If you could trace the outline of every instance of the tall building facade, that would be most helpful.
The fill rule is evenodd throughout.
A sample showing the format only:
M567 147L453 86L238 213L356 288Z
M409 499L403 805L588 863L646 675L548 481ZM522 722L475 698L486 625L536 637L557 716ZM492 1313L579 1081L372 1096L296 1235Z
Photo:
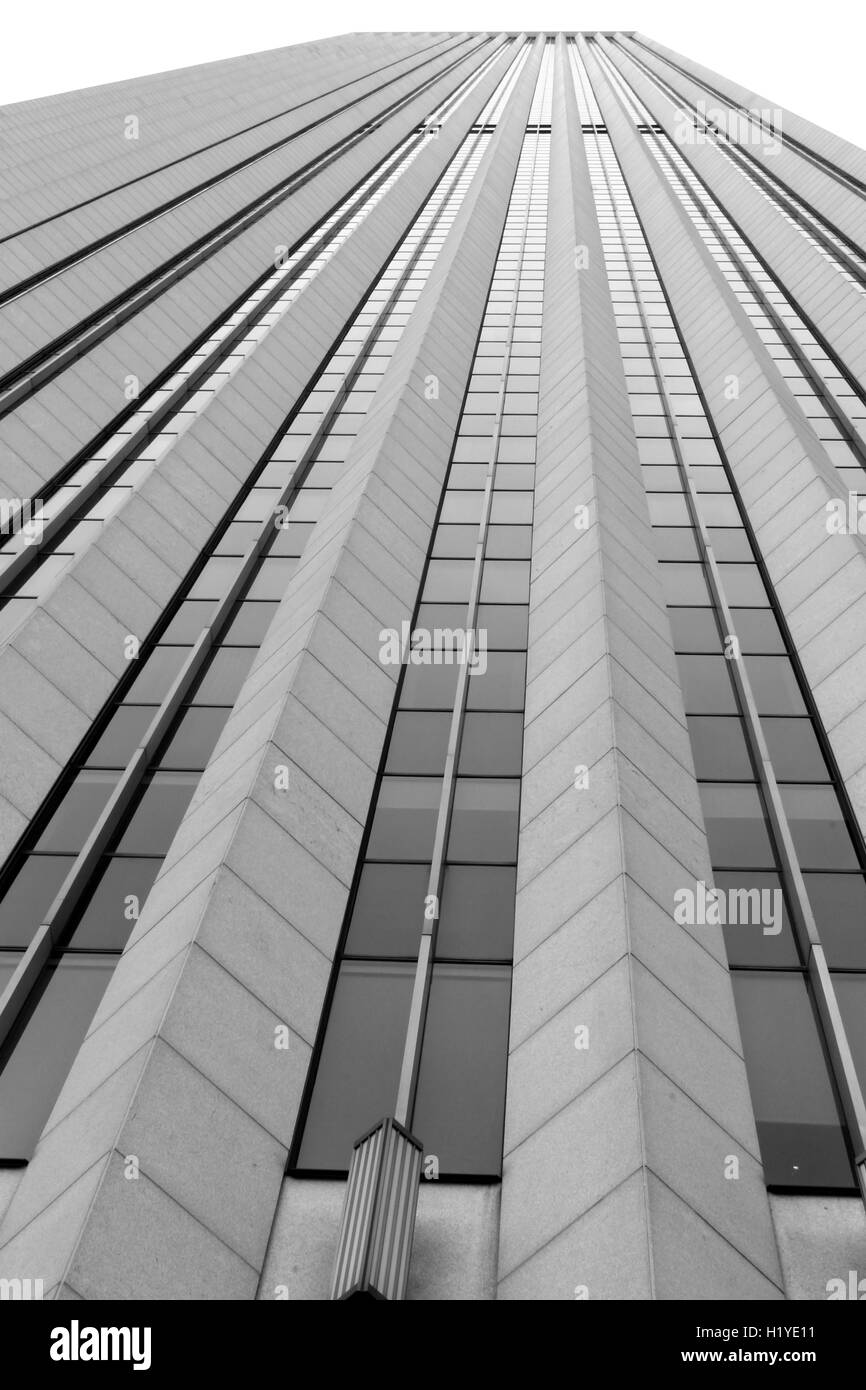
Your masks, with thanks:
M0 339L0 1274L62 1299L328 1299L335 1270L356 1143L388 1116L418 1139L398 1180L414 1238L405 1251L409 1299L814 1299L866 1295L866 502L866 153L640 34L366 33L293 47L3 108Z

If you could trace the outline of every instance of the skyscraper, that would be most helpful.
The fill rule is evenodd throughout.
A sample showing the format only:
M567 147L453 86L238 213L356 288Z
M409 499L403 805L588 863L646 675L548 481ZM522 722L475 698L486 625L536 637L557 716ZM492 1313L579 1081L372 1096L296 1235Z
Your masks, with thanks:
M3 108L0 441L0 1277L40 1281L49 1299L327 1299L351 1264L373 1197L388 1218L379 1295L417 1299L818 1299L866 1292L866 501L866 252L863 241L866 153L640 34L356 34Z

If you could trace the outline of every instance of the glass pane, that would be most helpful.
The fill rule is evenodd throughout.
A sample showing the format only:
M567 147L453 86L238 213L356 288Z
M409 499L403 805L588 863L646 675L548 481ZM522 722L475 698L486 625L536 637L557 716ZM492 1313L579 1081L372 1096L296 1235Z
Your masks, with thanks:
M110 797L119 779L119 774L108 772L84 771L77 776L45 830L37 843L36 849L64 853L77 854L83 846Z
M756 786L748 784L705 783L698 785L713 866L737 868L741 866L775 869L774 858L760 797Z
M148 783L127 827L123 833L117 848L120 854L165 855L181 822L200 778L194 773L157 772Z
M516 869L512 867L450 864L445 868L436 950L437 958L489 960L494 959L510 960L512 955L516 886Z
M456 786L447 855L449 862L490 863L514 863L517 855L518 815L520 782L507 780L478 780L459 778Z
M756 564L739 564L721 563L719 569L722 585L729 604L733 606L765 606L769 601Z
M122 950L134 926L163 862L161 858L116 858L110 859L92 897L70 939L69 950Z
M478 537L478 526L440 525L437 529L434 542L433 555L438 558L472 558L475 553Z
M651 524L662 526L678 525L689 526L691 520L685 496L669 493L647 493L647 497Z
M775 873L740 870L732 872L713 871L714 886L724 894L724 936L730 966L761 968L796 968L801 964L792 933L779 875Z
M657 527L652 531L656 554L660 560L680 561L696 561L700 558L695 532L689 527Z
M141 703L158 704L164 699L189 654L189 649L181 646L159 646L144 660L139 674L124 697L125 702L130 704Z
M124 769L155 716L156 710L153 706L133 706L121 705L115 711L104 733L87 759L88 767Z
M736 501L732 496L716 493L704 492L701 497L700 502L702 517L706 526L741 526L742 521Z
M507 967L484 965L441 965L434 968L422 1055L413 1130L422 1138L426 1154L436 1154L441 1173L497 1176L501 1172L510 991L510 973Z
M298 1159L299 1168L347 1171L355 1141L387 1114L393 1113L407 1024L414 965L347 961L340 968Z
M834 789L830 786L783 784L780 789L801 869L859 869L859 864Z
M38 855L27 858L0 902L0 948L12 947L25 949L29 946L36 928L41 924L74 861L73 857Z
M468 602L473 568L473 562L469 560L430 560L424 588L424 598L425 602L450 603Z
M697 778L714 781L741 780L752 780L754 774L741 721L738 717L710 717L693 715L688 717L688 727Z
M529 598L530 566L529 561L486 560L483 567L480 599L485 603L503 603L508 604L527 603Z
M223 638L225 645L235 646L248 644L258 646L262 641L278 606L277 602L250 602L246 601L235 605L234 615Z
M483 493L455 491L446 494L440 516L442 522L458 524L463 523L478 523L482 517Z
M204 769L231 711L225 707L212 708L188 708L183 713L175 733L159 760L159 767L166 769Z
M404 777L385 777L381 783L367 851L370 859L430 861L442 784L439 778L419 779Z
M665 603L671 605L709 605L710 597L703 564L670 563L666 562L659 565L659 571Z
M773 715L802 715L807 713L790 661L785 657L747 655L745 659L747 672L759 713Z
M487 669L482 673L480 666L470 674L467 704L467 709L521 710L524 704L526 659L525 654L513 652L487 652Z
M517 524L530 525L533 517L533 494L529 492L509 492L495 491L492 501L490 516L491 524Z
M297 565L297 560L293 558L266 558L262 564L247 592L247 598L252 601L281 600Z
M479 633L486 633L488 650L525 650L528 644L528 609L521 605L479 605L477 623Z
M417 956L430 872L430 864L366 863L362 871L346 943L346 954L384 957Z
M468 713L465 718L458 768L459 774L479 776L520 776L522 764L523 718L519 713L492 712L481 714Z
M795 973L734 971L732 979L767 1185L798 1188L821 1187L851 1188L853 1180L835 1102L804 980Z
M239 693L256 653L257 649L252 647L223 647L216 650L202 680L190 703L197 705L215 705L224 704L233 705Z
M783 654L785 650L784 642L774 615L769 609L742 609L733 608L732 613L735 631L740 643L740 648L743 653Z
M811 720L805 719L764 717L761 722L776 778L781 781L829 781L829 774Z
M678 652L711 653L722 651L722 644L716 620L712 609L706 608L668 607L668 614L670 619L675 650Z
M736 713L737 707L726 658L722 656L702 655L679 655L677 659L683 691L686 713Z
M173 643L192 644L197 640L203 627L207 625L216 606L216 600L191 600L183 603L161 638L162 644Z
M220 599L227 590L237 574L242 562L240 558L221 557L207 561L201 573L189 591L189 597L193 599Z
M46 972L47 983L20 1035L13 1051L0 1076L0 1158L29 1160L115 967L114 958L80 956L65 958Z
M444 769L451 718L447 712L422 712L402 711L397 715L390 742L385 772L441 776Z
M743 530L736 528L709 528L710 540L716 560L720 563L725 562L751 562L755 558L747 535Z
M834 974L833 978L846 1035L848 1040L856 1070L862 1086L866 1089L866 974Z
M834 874L813 872L804 874L804 882L822 943L830 966L837 969L866 969L866 882L861 874Z
M445 664L418 666L410 665L405 668L399 702L401 709L422 709L449 710L453 708L456 691L459 667L456 663L449 665ZM473 681L480 678L475 675L470 682L470 690Z
M505 559L528 560L531 555L532 529L527 526L490 526L485 551L487 559Z

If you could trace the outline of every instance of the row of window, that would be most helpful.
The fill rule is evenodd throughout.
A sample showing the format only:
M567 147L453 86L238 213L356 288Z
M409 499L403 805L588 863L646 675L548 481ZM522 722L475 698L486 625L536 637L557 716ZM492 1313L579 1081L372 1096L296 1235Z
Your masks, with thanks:
M447 816L429 1003L423 1034L418 1086L410 1123L444 1176L496 1176L501 1167L522 754L531 535L550 136L534 132L525 137L412 630L450 633L439 655L452 655L458 630L475 632L478 667L467 677L465 703L460 698L457 663L406 665L398 688L393 719L333 981L332 992L291 1160L298 1172L345 1172L355 1140L394 1106L425 904L438 881L434 850L437 828ZM543 120L552 84L553 48L546 46L531 109ZM445 774L448 746L456 728L459 749L450 804ZM480 577L474 561L481 546Z

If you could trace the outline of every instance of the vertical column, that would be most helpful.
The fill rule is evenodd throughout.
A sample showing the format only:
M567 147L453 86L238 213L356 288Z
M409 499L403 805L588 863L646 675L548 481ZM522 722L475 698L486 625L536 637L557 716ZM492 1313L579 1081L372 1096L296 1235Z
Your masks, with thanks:
M711 874L668 621L664 610L566 48L560 38L553 114L550 207L545 290L514 970L500 1245L500 1298L778 1298L779 1272L723 945L718 929L677 927L671 918L675 890Z

